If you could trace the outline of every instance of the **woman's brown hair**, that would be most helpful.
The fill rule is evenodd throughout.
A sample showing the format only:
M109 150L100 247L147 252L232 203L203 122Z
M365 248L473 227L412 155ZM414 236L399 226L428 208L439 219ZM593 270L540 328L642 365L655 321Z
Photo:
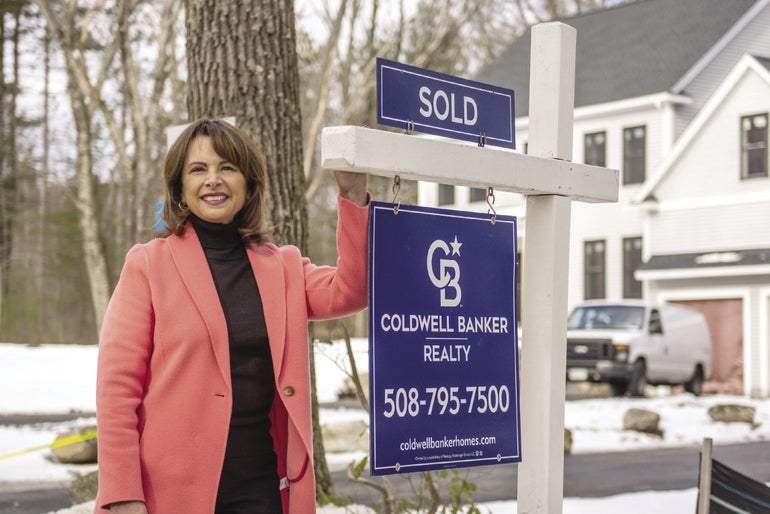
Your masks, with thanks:
M182 201L182 176L189 148L195 139L202 136L210 138L213 149L218 155L237 166L246 179L246 197L244 205L234 220L245 242L262 243L271 241L271 230L266 220L264 208L267 181L265 159L255 142L241 129L223 120L204 118L190 124L180 135L168 151L164 163L164 175L165 203L163 207L163 217L166 229L160 235L165 237L183 232L190 211Z

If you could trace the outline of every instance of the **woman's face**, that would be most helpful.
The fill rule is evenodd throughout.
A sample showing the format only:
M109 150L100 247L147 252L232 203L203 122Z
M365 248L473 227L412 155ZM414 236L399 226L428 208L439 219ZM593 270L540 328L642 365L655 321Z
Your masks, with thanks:
M231 222L244 205L246 196L246 178L237 166L218 155L214 150L209 137L205 136L200 136L193 140L188 150L184 168L182 174L182 198L192 213L204 220L209 222L226 224Z

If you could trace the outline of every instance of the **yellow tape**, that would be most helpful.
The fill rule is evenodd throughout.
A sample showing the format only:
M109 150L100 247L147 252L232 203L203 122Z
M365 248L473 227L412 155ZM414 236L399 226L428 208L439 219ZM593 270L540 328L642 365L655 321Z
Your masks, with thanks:
M0 460L2 460L49 448L54 448L92 439L96 438L98 432L94 431L83 434L72 436L57 440L50 444L37 446L32 448L21 450L3 455L0 455Z

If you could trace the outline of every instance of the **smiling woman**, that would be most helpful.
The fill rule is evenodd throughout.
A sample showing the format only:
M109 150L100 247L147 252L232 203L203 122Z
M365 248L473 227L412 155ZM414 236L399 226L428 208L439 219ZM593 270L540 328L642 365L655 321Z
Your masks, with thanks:
M240 169L234 164L220 156L214 149L210 137L198 136L192 143L189 148L182 179L182 202L195 216L212 223L231 223L245 203L246 189L246 180Z
M176 511L188 514L314 514L315 498L307 325L309 319L329 319L354 313L366 305L368 200L366 175L334 171L338 189L337 266L316 266L295 247L272 245L264 213L266 167L262 153L243 130L220 119L201 119L188 126L171 146L164 164L166 195L164 210L165 231L160 237L130 249L106 314L100 342L97 376L97 405L99 488L96 512L116 514L163 514Z
M223 120L201 120L182 132L167 154L164 165L164 176L166 190L163 214L167 227L162 236L181 235L190 213L202 220L214 223L232 223L238 215L237 223L239 232L250 242L259 243L271 241L271 231L265 220L264 202L267 185L267 175L264 157L254 141L240 129Z

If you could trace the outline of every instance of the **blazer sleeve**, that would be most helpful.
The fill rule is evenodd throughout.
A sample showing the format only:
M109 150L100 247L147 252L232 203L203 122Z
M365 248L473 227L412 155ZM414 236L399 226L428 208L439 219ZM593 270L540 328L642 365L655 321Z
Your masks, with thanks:
M336 267L313 265L307 258L303 258L303 266L305 277L305 285L309 319L314 320L327 319L346 316L362 310L367 304L367 260L369 207L359 205L338 195L338 219L336 235L336 242L338 255Z
M152 345L154 319L148 273L149 269L147 253L139 244L128 252L120 278L111 298L105 315L99 343L96 398L98 440L99 482L99 506L121 501L138 500L144 501L139 451L140 425L139 413Z

